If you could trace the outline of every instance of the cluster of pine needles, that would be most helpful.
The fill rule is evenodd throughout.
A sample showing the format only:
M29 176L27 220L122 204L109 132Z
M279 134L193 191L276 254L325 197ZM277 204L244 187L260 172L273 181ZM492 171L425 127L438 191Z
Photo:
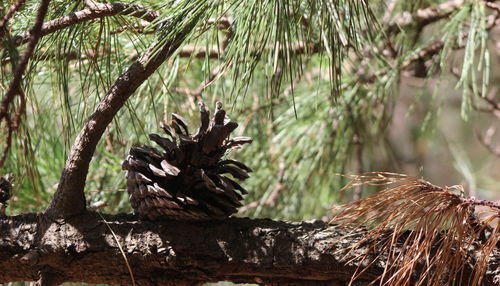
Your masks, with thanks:
M369 251L363 252L362 257L358 256L352 260L362 261L374 257L366 266L359 266L351 282L360 277L373 263L383 258L384 272L371 284L389 285L482 285L490 257L498 246L500 238L500 204L465 196L463 186L440 187L420 179L392 173L367 173L356 176L350 176L351 180L342 190L366 185L372 185L385 188L373 196L350 203L339 208L331 222L339 227L349 229L361 227L368 227L366 234L359 242L349 247L348 253L368 247ZM496 283L499 277L493 277Z

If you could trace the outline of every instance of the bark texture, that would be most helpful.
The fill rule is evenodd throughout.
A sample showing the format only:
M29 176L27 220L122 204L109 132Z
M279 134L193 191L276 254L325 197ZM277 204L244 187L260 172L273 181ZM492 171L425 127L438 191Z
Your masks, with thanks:
M260 219L232 218L219 221L197 222L183 222L173 221L157 222L139 221L134 215L106 215L102 217L96 213L88 213L66 220L49 221L43 214L27 214L0 219L0 282L44 279L48 285L71 281L78 282L132 285L132 280L125 261L125 256L133 273L135 285L197 285L204 282L227 281L275 285L346 285L359 264L366 265L368 261L351 260L357 255L362 254L366 249L347 255L343 249L356 242L363 236L365 230L358 230L346 238L346 232L320 222L305 222L295 223ZM375 263L359 277L358 285L365 285L382 272L383 260ZM497 269L500 255L495 255L490 261L490 269ZM490 272L486 283L491 283L494 272ZM118 242L125 253L121 253Z

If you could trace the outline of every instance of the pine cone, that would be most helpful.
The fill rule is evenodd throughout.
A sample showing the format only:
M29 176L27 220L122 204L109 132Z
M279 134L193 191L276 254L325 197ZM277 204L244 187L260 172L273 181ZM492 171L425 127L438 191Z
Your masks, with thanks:
M190 135L185 120L177 114L172 114L173 121L170 126L159 124L168 137L162 137L156 134L150 134L150 139L160 146L164 152L147 145L131 148L129 155L122 165L123 170L127 170L128 190L132 207L141 217L153 220L164 219L187 220L204 220L225 218L236 212L241 205L242 195L248 192L240 185L225 174L230 174L234 179L245 180L250 176L246 173L253 171L243 163L229 159L221 160L227 151L247 143L251 143L252 139L245 137L237 137L229 139L230 133L235 130L238 124L228 120L220 102L216 102L216 110L211 123L209 118L210 113L204 104L199 102L201 122L198 132L194 135Z

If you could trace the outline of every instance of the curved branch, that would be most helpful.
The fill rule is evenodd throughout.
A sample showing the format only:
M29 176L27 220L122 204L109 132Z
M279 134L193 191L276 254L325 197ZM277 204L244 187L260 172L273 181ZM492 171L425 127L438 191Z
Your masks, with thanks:
M102 18L107 16L122 15L127 15L139 18L151 22L155 20L159 16L159 12L149 9L137 4L119 3L108 4L98 3L93 3L92 6L76 12L71 13L67 15L47 22L43 24L40 35L44 36L72 25L95 19ZM32 32L28 31L14 37L16 45L20 45L25 43L30 39Z
M130 66L126 72L119 77L82 128L73 145L69 156L64 167L57 190L51 203L46 212L50 217L67 217L83 213L86 209L84 193L83 192L89 165L96 147L106 128L112 120L120 108L124 105L126 101L145 80L167 59L171 56L193 29L198 19L194 19L181 30L171 41L166 43L157 51L155 43L137 60Z

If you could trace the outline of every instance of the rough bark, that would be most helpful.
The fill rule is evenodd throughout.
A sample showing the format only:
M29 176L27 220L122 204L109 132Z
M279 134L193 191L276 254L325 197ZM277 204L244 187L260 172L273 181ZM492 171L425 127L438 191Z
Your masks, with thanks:
M54 284L66 281L130 285L132 281L123 256L118 246L118 241L132 270L136 285L196 285L204 282L227 281L273 285L346 285L360 262L365 265L368 261L348 261L367 250L363 249L345 256L344 248L358 241L365 232L361 229L345 238L346 232L320 222L304 222L296 223L259 219L233 218L220 221L198 222L178 222L174 221L156 222L138 221L134 215L106 215L103 219L98 213L89 213L67 220L50 221L43 214L28 214L0 218L0 282L38 279L42 276ZM381 273L383 262L377 262L361 275L357 285L365 285ZM491 268L496 269L500 259L496 254L490 261ZM490 286L493 272L488 275Z

